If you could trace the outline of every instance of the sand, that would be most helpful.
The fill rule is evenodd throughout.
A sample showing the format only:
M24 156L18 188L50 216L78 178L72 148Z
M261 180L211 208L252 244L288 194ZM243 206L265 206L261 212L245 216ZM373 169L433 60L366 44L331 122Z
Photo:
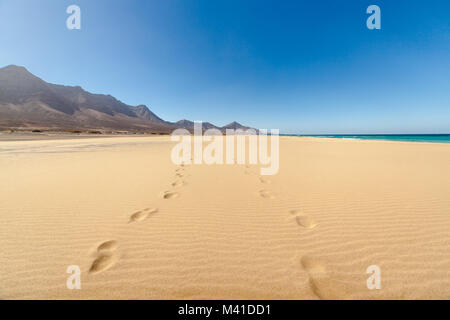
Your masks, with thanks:
M280 170L277 175L260 177L258 165L198 165L176 166L170 160L170 151L174 144L168 137L122 137L118 138L74 139L37 141L0 141L0 299L450 299L450 144L442 144L282 137L280 143ZM381 268L381 290L368 290L366 268L375 264ZM81 268L81 290L66 289L67 269L72 264Z

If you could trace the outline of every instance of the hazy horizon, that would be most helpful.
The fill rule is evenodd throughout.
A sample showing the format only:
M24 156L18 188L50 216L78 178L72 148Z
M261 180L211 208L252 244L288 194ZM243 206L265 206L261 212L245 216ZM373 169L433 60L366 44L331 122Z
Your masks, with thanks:
M129 105L145 104L161 118L173 122L183 119L208 121L220 126L235 121L256 128L278 128L286 134L450 134L450 81L447 70L450 66L450 21L448 17L449 1L428 1L426 7L418 1L351 1L330 3L322 0L311 3L304 1L286 1L282 3L270 1L218 1L210 2L174 1L170 2L152 1L64 1L48 0L37 3L20 0L5 0L0 3L0 40L5 50L0 51L0 66L17 65L26 67L30 72L48 82L82 87L89 92L109 94ZM66 25L66 9L71 3L81 7L81 30L67 30ZM366 7L376 3L381 9L381 30L369 30L366 26Z

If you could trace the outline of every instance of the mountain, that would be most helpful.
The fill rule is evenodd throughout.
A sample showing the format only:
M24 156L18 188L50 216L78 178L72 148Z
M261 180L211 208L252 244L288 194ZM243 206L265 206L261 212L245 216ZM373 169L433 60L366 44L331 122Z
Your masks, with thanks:
M250 127L244 126L239 123L235 121L233 122L228 124L222 127L222 130L231 129L235 130L240 129L244 130L251 129Z
M192 131L194 128L194 122L189 120L184 120L186 119L176 122L175 124L182 128ZM202 129L205 130L212 129L216 129L221 130L221 127L218 127L208 122L202 122Z
M134 107L125 104L110 95L96 94L89 93L78 86L67 86L51 84L46 82L27 71L24 67L8 66L0 70L0 127L19 127L65 129L107 129L130 130L151 130L165 132L169 132L177 127L173 124L165 121L158 117L143 105Z
M149 110L146 105L130 106L109 95L89 93L78 86L67 86L48 83L32 74L24 67L11 65L0 69L0 127L9 128L69 129L101 129L147 131L169 133L178 128L185 128L192 131L193 122L186 120L182 120L176 123L169 122L162 119ZM221 129L207 122L203 124L203 129L216 128Z
M166 122L157 116L147 108L148 107L144 105L140 105L135 107L130 107L135 113L137 116L148 121L153 122Z

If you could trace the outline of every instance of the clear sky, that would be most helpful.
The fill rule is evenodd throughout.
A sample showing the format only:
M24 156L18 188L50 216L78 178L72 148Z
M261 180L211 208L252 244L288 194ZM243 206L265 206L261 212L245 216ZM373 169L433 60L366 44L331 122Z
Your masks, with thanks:
M213 0L69 0L0 0L0 67L12 64L25 66L29 71L49 82L70 85L79 85L90 92L110 94L130 105L145 104L160 117L170 121L184 119L210 121L218 125L223 125L234 120L258 128L278 128L285 133L450 133L450 1L421 0L339 0L279 1ZM81 30L67 30L66 25L66 9L71 3L81 7ZM381 9L381 30L368 30L366 26L366 7L376 3Z

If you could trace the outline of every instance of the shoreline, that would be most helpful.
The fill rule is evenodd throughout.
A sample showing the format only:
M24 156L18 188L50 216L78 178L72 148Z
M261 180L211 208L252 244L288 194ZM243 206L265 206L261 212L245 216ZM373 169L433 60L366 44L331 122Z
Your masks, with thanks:
M362 135L283 135L285 134L279 136L300 137L310 138L327 139L354 140L367 141L381 141L404 142L409 142L432 143L450 143L450 134L384 134ZM437 140L427 140L415 139L417 140L396 139L392 138L392 140L386 137L441 137L443 136L449 139L441 141ZM380 137L378 138L364 138L366 137Z
M4 142L33 141L81 140L97 139L102 138L158 138L170 137L170 134L143 133L129 134L88 134L90 133L76 134L59 132L51 133L33 133L29 132L21 133L6 133L0 132L0 143ZM295 138L307 140L320 141L325 141L330 140L334 141L353 142L357 141L366 142L386 142L391 143L434 144L438 144L449 145L450 141L446 142L438 141L408 141L400 140L378 139L365 139L351 138L329 137L306 136L286 135L279 135L280 140L285 139L295 139Z

